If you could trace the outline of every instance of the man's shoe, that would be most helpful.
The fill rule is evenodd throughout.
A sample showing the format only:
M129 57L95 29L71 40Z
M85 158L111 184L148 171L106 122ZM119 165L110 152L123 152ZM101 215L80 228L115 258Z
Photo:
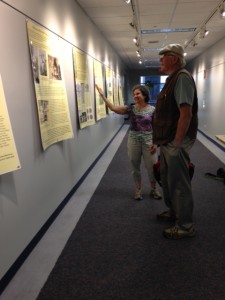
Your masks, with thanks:
M162 197L159 191L155 189L152 189L150 193L150 197L154 199L158 200L162 199Z
M195 234L195 230L193 226L190 227L190 229L186 230L183 229L176 225L176 226L171 227L166 229L163 231L163 235L167 238L176 240L178 239L190 237L194 237L196 233Z
M167 221L172 221L170 222L176 221L176 217L174 215L173 216L169 210L167 211L165 211L159 214L157 214L157 218L158 220Z
M142 190L140 189L136 189L134 197L135 200L142 200L143 199Z

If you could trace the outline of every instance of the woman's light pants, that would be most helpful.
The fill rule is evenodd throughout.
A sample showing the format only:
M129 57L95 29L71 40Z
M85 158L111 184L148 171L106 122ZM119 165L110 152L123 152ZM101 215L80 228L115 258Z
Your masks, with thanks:
M132 139L132 138L128 137L128 156L131 163L132 169L132 174L135 182L137 182L141 183L141 173L140 169L141 165L141 160L143 156L144 163L148 174L149 180L150 182L155 181L153 170L153 164L156 163L157 159L157 153L153 154L150 153L150 146L152 145L147 144L142 141Z

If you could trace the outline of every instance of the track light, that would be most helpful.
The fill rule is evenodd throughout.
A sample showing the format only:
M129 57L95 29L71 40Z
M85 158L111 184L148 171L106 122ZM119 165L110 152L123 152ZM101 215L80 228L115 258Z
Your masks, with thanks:
M209 34L209 30L205 30L205 36L207 36Z
M220 7L220 12L219 10L221 18L225 18L225 12L224 5L223 3Z
M200 31L199 35L199 39L204 39L209 33L209 32L205 27Z
M129 24L131 28L136 30L137 32L137 28L136 23L134 18L133 21L129 23Z
M194 39L191 43L192 48L193 47L197 46L197 43Z
M136 46L139 47L138 38L136 37L132 39L134 40L133 41Z
M129 24L133 29L137 29L137 25L135 13L133 11L133 16L132 20Z
M142 64L142 60L140 58L139 63L140 64Z
M136 51L138 57L142 56L141 55L139 50Z
M131 0L124 0L125 3L130 4Z

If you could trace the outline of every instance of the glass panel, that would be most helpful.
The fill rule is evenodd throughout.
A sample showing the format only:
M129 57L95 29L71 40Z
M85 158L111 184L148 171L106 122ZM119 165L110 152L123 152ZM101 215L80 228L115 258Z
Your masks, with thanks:
M140 79L140 84L148 86L150 90L150 104L154 106L156 103L158 94L159 94L163 87L167 76L141 76Z

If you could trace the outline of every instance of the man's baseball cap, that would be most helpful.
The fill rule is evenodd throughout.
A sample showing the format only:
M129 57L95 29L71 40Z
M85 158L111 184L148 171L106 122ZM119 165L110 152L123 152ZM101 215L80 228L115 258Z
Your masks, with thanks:
M183 58L184 58L184 48L179 44L170 44L166 46L159 51L159 55L162 55L166 53L169 53L177 55Z

